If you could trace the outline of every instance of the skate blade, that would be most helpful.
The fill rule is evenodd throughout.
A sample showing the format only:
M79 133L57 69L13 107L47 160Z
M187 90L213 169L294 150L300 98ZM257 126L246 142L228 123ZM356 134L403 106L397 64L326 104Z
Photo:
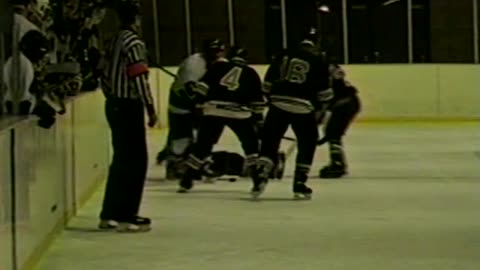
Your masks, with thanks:
M208 177L204 179L203 182L203 183L210 184L215 184L217 182L217 178L213 177Z
M188 193L189 193L189 189L183 188L179 188L177 191L177 193L183 194Z
M294 193L294 199L297 200L311 200L312 198L312 194L296 193Z
M343 174L339 174L335 175L321 175L320 178L325 179L339 179L343 177L345 175Z
M123 223L125 224L120 223L116 230L117 232L122 233L142 233L147 232L151 230L151 226L149 225L136 225L128 223Z
M327 179L336 179L341 178L348 175L348 174L349 173L340 171L338 172L332 172L324 173L320 173L320 178Z
M98 226L98 230L105 232L113 232L117 230L118 228L118 226L114 227L112 226L106 227L102 226Z
M252 192L250 193L252 201L258 201L263 192L256 191L258 192Z
M251 191L250 193L253 201L259 200L260 196L265 192L266 186L267 184L265 183L263 184L261 184L259 188L261 188L257 191Z

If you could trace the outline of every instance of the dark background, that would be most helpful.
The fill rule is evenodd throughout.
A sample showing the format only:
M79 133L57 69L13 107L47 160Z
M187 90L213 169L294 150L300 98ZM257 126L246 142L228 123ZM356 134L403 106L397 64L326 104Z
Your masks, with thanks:
M183 58L199 48L205 38L219 37L229 45L228 0L143 0L144 9L143 33L153 59L161 65L178 65ZM474 63L473 0L412 0L412 63ZM381 5L387 0L346 0L348 51L348 63L409 63L408 38L408 7L407 0L402 0L387 6ZM282 49L281 0L232 0L235 43L246 47L250 52L250 62L256 64L267 64L272 56ZM288 46L294 46L310 26L316 26L322 34L322 52L331 62L347 63L344 47L343 0L285 0L286 7L287 39ZM327 14L318 13L317 7L322 4L328 5L332 11ZM187 37L187 7L189 7L191 36ZM156 1L156 8L152 5Z

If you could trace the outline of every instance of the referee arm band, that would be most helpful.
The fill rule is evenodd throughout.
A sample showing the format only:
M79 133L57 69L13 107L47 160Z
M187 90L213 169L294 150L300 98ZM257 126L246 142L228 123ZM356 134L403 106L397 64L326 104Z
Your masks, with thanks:
M127 66L127 76L130 78L134 78L141 75L146 74L148 74L149 71L147 63L139 62L137 63L131 64Z

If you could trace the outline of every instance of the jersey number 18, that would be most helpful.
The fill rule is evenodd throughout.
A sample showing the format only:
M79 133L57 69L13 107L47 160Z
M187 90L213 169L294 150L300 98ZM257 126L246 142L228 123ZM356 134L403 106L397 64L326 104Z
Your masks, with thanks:
M241 75L243 69L239 67L234 67L225 75L224 75L220 81L220 85L225 86L228 90L233 91L237 90L239 88L240 84L239 82Z
M282 74L283 74L282 78L287 81L292 83L296 83L300 84L304 83L307 79L307 75L310 70L310 65L308 62L298 58L292 58L289 62L289 60L288 56L283 59L282 68Z

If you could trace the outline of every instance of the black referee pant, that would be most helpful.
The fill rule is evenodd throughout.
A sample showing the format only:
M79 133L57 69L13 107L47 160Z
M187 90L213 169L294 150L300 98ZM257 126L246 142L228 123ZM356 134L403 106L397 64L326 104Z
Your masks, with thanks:
M102 210L100 218L126 222L131 220L138 215L148 166L148 160L145 123L144 106L141 101L125 99L107 98L106 105L106 116L111 130L113 150L113 159L110 167Z

